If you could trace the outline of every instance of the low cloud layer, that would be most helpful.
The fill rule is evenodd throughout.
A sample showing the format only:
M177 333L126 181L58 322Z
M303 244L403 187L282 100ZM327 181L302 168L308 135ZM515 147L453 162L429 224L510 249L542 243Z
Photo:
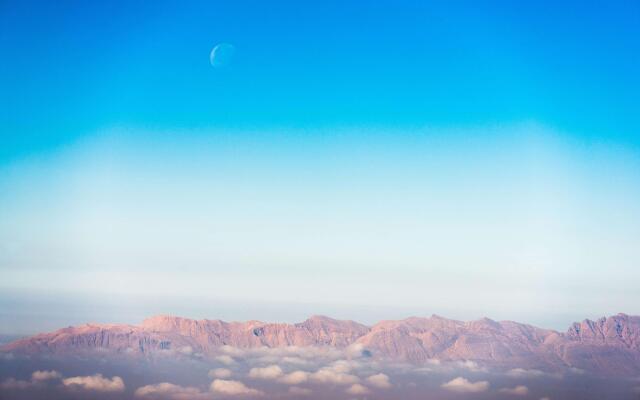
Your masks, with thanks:
M230 377L233 375L233 371L227 368L216 368L209 371L208 376L212 378L216 378L225 379Z
M298 385L307 382L309 379L310 373L305 371L298 370L285 375L281 377L278 381L285 384L292 385Z
M61 379L63 375L59 372L54 370L47 370L43 371L37 370L39 371L34 371L32 374L32 381L37 382L41 382L50 380L54 380Z
M49 381L54 381L62 379L62 375L60 372L53 370L35 370L31 375L31 380L22 380L16 379L12 377L5 380L0 383L0 389L13 390L20 390L40 386Z
M360 384L355 384L351 385L346 391L348 393L354 395L363 395L370 394L371 392L368 388Z
M17 390L24 389L28 388L33 385L33 383L29 381L23 380L18 380L14 378L8 378L3 381L0 385L0 389L7 390Z
M170 383L164 382L159 384L147 385L136 389L134 396L141 398L161 398L175 400L189 400L203 398L207 397L198 388L192 387L185 387Z
M255 367L251 369L249 373L249 377L256 379L273 380L280 378L284 375L282 368L277 365L272 365L262 368Z
M102 373L90 376L79 376L63 379L62 382L64 386L74 389L80 389L101 392L122 392L126 389L122 378L115 376L110 379L102 376Z
M248 387L243 383L239 381L231 380L227 380L215 379L211 384L210 388L212 392L218 393L226 395L230 395L234 396L238 395L259 396L265 394L257 389L255 389Z
M484 392L488 390L490 386L489 381L482 381L472 382L463 377L457 377L448 382L441 385L442 388L451 391L461 393L475 393Z
M375 387L385 389L391 388L392 386L388 375L381 373L370 376L366 379L367 383Z
M294 396L309 396L313 393L312 389L293 386L289 388L288 393Z
M501 393L518 396L525 396L529 394L529 390L526 386L522 385L519 385L513 388L503 388L498 391Z
M120 399L191 400L212 400L228 398L306 398L316 400L328 398L342 400L370 398L374 399L419 398L424 393L432 393L434 397L444 400L482 398L559 398L553 388L589 378L581 374L567 371L563 374L532 369L518 368L505 371L490 370L474 362L459 361L453 362L430 360L419 366L376 359L354 346L347 349L301 348L272 348L244 349L225 347L209 359L198 358L195 354L188 358L166 358L149 362L143 360L136 366L119 364L103 369L95 363L85 370L101 371L101 374L75 376L81 368L73 368L71 374L63 368L52 369L51 365L15 376L0 375L0 392L11 392L9 398L21 400L50 399L59 400L116 395ZM619 390L629 394L638 383ZM617 398L607 392L602 398ZM36 397L34 393L48 393ZM590 399L586 396L571 398ZM110 364L105 358L104 367ZM10 364L16 360L4 360ZM145 371L142 378L139 371Z

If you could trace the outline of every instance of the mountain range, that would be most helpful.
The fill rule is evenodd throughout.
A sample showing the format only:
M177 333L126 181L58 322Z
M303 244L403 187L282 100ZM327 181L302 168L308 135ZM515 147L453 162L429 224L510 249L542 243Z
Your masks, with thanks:
M609 317L572 324L565 333L510 321L495 321L487 318L466 322L449 319L434 315L426 318L413 317L401 320L382 321L370 327L353 321L338 320L323 316L314 316L301 323L267 323L258 321L226 322L219 320L196 320L172 316L156 316L146 319L139 325L117 324L87 324L63 329L18 340L0 347L0 351L17 355L68 356L98 349L103 354L151 357L160 352L185 349L204 357L216 355L223 345L245 349L264 347L306 346L326 346L344 349L354 345L368 356L393 361L415 363L470 361L489 368L506 369L521 368L549 372L572 368L596 374L628 376L640 374L640 317L619 314Z

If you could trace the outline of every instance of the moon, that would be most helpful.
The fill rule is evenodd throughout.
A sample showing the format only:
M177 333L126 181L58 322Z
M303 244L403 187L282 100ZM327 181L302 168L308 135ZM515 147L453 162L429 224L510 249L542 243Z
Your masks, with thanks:
M221 68L229 66L232 60L236 48L232 45L227 43L220 43L213 47L210 53L210 63L212 67L217 68Z

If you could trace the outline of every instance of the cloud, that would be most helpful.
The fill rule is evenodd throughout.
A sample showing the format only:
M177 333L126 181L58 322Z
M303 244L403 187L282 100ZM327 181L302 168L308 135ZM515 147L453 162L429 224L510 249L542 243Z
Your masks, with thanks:
M215 368L217 369L213 369L208 372L208 376L212 378L218 378L225 379L230 377L233 375L233 371L229 369L225 368Z
M547 375L546 373L540 370L534 369L515 368L510 370L506 373L507 376L516 378L520 378L541 377Z
M307 382L309 379L309 373L305 371L295 371L281 377L278 381L282 383L292 385L296 385Z
M279 360L283 363L287 364L304 365L308 365L309 361L297 356L286 356Z
M529 393L529 389L525 386L523 385L519 385L513 388L504 388L499 390L499 392L506 394L514 395L519 396L525 396Z
M235 359L232 357L226 354L222 355L220 355L215 358L215 360L223 364L227 365L231 365L235 363Z
M157 384L147 385L136 389L134 395L137 397L151 397L149 398L159 397L168 398L174 400L188 400L207 397L207 395L201 392L198 388L190 387L185 387L166 382Z
M441 385L441 387L447 390L455 392L464 393L474 393L483 392L489 389L489 382L485 381L472 382L462 377L458 377L454 379Z
M53 370L46 370L42 371L38 370L39 371L34 371L32 374L32 378L31 378L33 382L39 382L56 379L61 379L62 377L61 373L57 371Z
M30 387L35 386L42 384L46 381L57 379L61 379L62 375L57 371L53 370L47 371L42 371L38 370L33 372L30 380L18 380L14 378L9 378L4 381L0 384L0 388L5 389L26 389Z
M288 392L293 395L298 396L308 396L312 394L312 390L307 388L303 388L294 386L290 387Z
M242 349L240 348L227 345L223 345L218 349L222 352L228 355L239 358L241 358L247 353L254 349Z
M0 384L0 388L8 390L19 389L25 389L30 387L34 384L32 382L23 380L17 380L14 378L8 378Z
M273 380L277 379L283 376L283 370L277 365L272 365L262 368L251 368L249 373L249 377L256 379Z
M216 379L211 383L210 387L211 391L222 394L229 395L248 395L257 396L264 394L261 391L248 387L243 383L239 381L230 380L226 380Z
M350 358L362 356L366 349L365 348L363 344L359 343L355 343L350 345L344 350L347 356Z
M311 380L317 383L327 383L341 385L348 385L356 383L360 380L357 376L341 372L337 372L330 368L323 368L310 375L310 380Z
M351 385L359 382L361 380L350 372L361 365L359 363L351 360L344 360L340 359L334 361L329 365L321 368L315 372L309 375L309 380L318 383L324 383L340 385Z
M79 376L63 379L63 385L72 388L78 388L101 392L121 392L125 390L125 386L122 378L115 376L111 379L103 377L100 373L92 376Z
M467 361L461 361L457 362L457 365L462 368L468 369L469 371L478 372L486 372L486 368L480 366L477 362L469 360L465 360Z
M366 380L369 384L375 387L380 388L388 388L392 387L392 385L387 375L382 373L380 373L368 377Z
M329 366L327 368L331 369L336 372L341 373L346 373L351 372L357 365L358 367L358 363L350 360L336 360Z
M345 391L349 394L356 395L362 395L369 394L370 390L366 387L360 384L357 383L352 385Z
M549 377L559 379L563 379L563 374L559 372L546 372L536 369L531 369L515 368L506 372L505 376L506 375L512 378L527 379L534 378Z
M269 348L265 346L254 348L243 349L230 346L222 346L219 350L220 352L216 360L221 363L227 365L231 365L237 363L241 359L250 365L260 367L271 365L295 365L304 366L309 369L314 368L318 368L334 363L336 368L357 368L360 363L358 360L366 360L370 362L369 358L362 355L362 346L357 346L351 346L346 349L341 349L329 346L290 346Z
M586 371L582 369L574 367L567 368L570 373L578 375L582 375L586 373Z

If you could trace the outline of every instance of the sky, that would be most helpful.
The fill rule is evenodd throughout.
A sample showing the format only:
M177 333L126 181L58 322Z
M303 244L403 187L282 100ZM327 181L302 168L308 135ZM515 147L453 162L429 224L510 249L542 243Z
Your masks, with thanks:
M256 2L37 2L8 0L0 8L0 334L29 333L85 322L137 322L154 312L205 318L299 321L314 313L367 322L433 313L460 319L511 319L563 330L573 321L618 313L640 314L640 243L640 5L636 2L521 2L481 1L344 3ZM220 43L234 54L211 61L211 50Z

